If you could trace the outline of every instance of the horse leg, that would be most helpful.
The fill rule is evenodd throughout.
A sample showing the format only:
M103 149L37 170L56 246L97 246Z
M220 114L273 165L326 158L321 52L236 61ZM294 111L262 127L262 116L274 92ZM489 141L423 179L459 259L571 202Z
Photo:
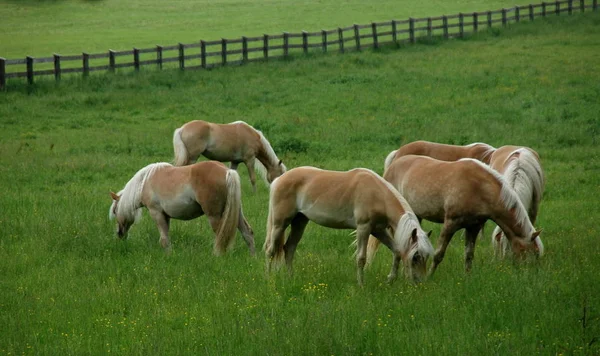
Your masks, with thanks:
M155 222L160 233L160 239L159 241L161 245L167 252L171 252L171 244L169 240L168 234L170 221L170 218L161 211L152 209L148 209L152 218Z
M240 208L240 212L238 222L238 229L242 235L249 249L251 256L255 256L255 247L253 230L252 229L245 218Z
M363 288L364 282L364 268L366 263L366 259L368 239L371 232L371 227L367 224L362 224L357 226L356 232L357 250L357 277L359 286Z
M465 271L470 272L472 266L472 262L474 257L474 251L476 240L480 230L482 230L482 224L477 225L473 225L466 228L465 239Z
M237 168L239 164L238 162L231 162L230 167L230 169L235 170L237 170Z
M256 193L256 184L255 165L255 160L256 159L252 158L251 159L244 162L247 167L249 176L253 189L253 193Z
M453 221L446 218L440 236L438 240L438 246L434 255L432 267L429 273L429 276L433 275L437 267L442 261L444 257L446 249L452 238L454 233L461 227Z
M265 247L265 251L267 258L267 274L271 271L272 264L275 259L276 263L281 257L283 253L283 248L285 236L285 229L287 228L287 224L282 222L278 223L273 223L270 228L270 231L267 231L268 236L267 239L269 239L271 243Z
M387 283L391 284L396 280L397 276L397 271L398 271L401 259L401 255L398 249L394 245L392 237L391 237L386 229L382 232L370 232L374 236L392 251L393 255L393 260L391 269L389 274L387 278Z
M289 273L293 274L292 264L296 248L303 235L305 229L309 221L307 217L302 214L297 214L293 219L291 223L291 230L286 242L283 248L284 250L286 263Z

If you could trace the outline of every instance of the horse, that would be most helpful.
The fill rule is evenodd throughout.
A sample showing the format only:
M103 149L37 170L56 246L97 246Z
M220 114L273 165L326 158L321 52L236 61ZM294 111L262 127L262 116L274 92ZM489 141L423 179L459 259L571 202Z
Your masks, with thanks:
M259 172L262 178L269 184L276 178L286 172L286 167L276 155L270 143L260 131L242 121L238 121L227 124L217 124L199 120L195 120L187 123L174 131L173 139L174 153L174 165L179 166L187 165L196 161L202 155L209 159L224 162L231 162L231 169L237 170L238 164L243 162L247 167L254 193L256 191L256 183L255 170Z
M160 233L160 243L165 250L170 251L171 246L168 235L170 219L189 220L206 215L215 234L214 254L221 255L233 244L236 227L241 233L250 251L251 256L255 254L254 237L252 229L246 220L242 211L240 178L236 171L228 169L224 164L214 161L206 161L183 167L177 167L165 162L151 164L141 169L133 176L119 193L110 192L112 202L108 217L117 221L117 234L119 238L125 239L132 224L140 218L142 206L147 208Z
M369 235L373 235L394 253L392 267L387 282L392 283L397 277L397 272L401 259L404 265L405 276L414 281L421 281L426 275L427 260L433 255L433 248L426 233L422 230L412 210L401 195L387 182L371 170L359 168L344 172L323 170L312 167L297 167L276 179L271 186L266 240L263 247L267 258L267 271L270 271L272 263L281 264L284 257L290 274L296 248L309 221L334 229L355 229L357 242L357 274L359 286L363 285L364 268L366 261L366 248ZM291 225L291 231L285 242L285 229Z
M463 146L453 145L424 141L415 141L399 147L400 148L389 153L385 160L384 169L387 169L393 160L406 155L417 155L426 156L444 161L456 161L463 158L471 158L476 159L488 165L492 154L496 148L484 143L474 143Z
M461 159L455 162L445 162L425 156L407 155L394 160L382 177L392 184L408 202L419 220L423 219L443 224L430 273L432 275L442 261L448 245L456 231L465 228L465 269L468 273L471 270L476 238L486 221L491 218L505 233L516 256L523 256L525 252L534 251L540 256L544 251L536 249L535 241L542 231L536 231L528 217L527 212L517 195L503 176L478 160L472 159ZM371 238L368 245L368 254L372 259L379 243Z
M535 224L544 188L545 180L538 153L530 148L519 146L502 146L492 154L490 162L490 167L502 174L517 194L521 202L527 211L529 218L533 224ZM505 257L510 251L508 241L499 227L495 227L492 236L492 244L497 257ZM543 244L539 236L535 241L538 250L543 250Z

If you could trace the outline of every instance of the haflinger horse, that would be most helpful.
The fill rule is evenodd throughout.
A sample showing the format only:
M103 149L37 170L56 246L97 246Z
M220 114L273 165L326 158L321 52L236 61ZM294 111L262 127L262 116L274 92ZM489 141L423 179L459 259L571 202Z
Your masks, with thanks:
M271 187L267 228L267 236L264 244L267 260L267 270L270 271L272 263L280 264L284 257L289 271L292 272L292 263L297 245L301 238L308 222L312 221L320 225L336 229L355 229L357 241L357 272L358 282L362 287L368 237L372 234L393 252L393 265L387 280L391 283L396 279L399 262L403 261L406 278L416 281L422 280L426 275L427 260L433 253L433 248L426 233L422 230L411 208L397 191L387 182L371 170L359 168L344 172L322 170L312 167L299 167L291 170L274 181ZM285 242L285 230L291 224L291 229L289 236Z
M243 162L247 167L253 190L256 191L256 185L255 168L263 179L269 184L276 178L286 172L286 167L276 155L270 143L260 131L242 121L238 121L228 124L217 124L199 120L195 120L187 123L175 130L173 138L174 154L174 164L178 166L187 165L195 162L201 154L209 159L224 162L231 162L231 169L237 170L237 166Z
M214 254L221 255L233 244L237 228L241 233L252 255L255 251L253 231L244 216L242 211L240 178L236 171L228 169L224 164L214 161L206 161L183 167L175 167L168 163L154 163L140 169L118 194L111 192L112 202L109 213L111 219L116 219L118 225L117 236L125 240L130 227L141 216L141 207L146 207L160 232L160 245L170 252L170 243L168 234L170 219L189 220L206 215L215 234Z
M444 161L456 161L463 158L472 158L480 161L488 165L492 154L496 148L484 143L474 143L463 146L453 145L424 141L415 141L402 146L397 150L390 152L385 160L384 169L387 169L393 160L406 155L415 155L426 156Z
M419 219L423 219L443 224L430 273L432 275L443 259L448 245L456 231L465 228L465 271L471 270L476 238L486 221L491 218L505 232L514 253L522 257L524 252L532 250L540 255L543 251L537 249L534 241L542 231L536 231L528 217L527 212L517 195L504 178L498 173L479 161L472 159L464 159L454 162L446 162L423 156L407 155L394 160L384 174L383 178L392 184L408 202ZM374 239L370 239L367 253L372 259L379 243Z
M530 221L535 224L544 188L545 180L538 153L530 148L519 146L502 146L495 151L491 157L490 166L504 176L509 185L513 188L528 214ZM497 257L505 257L511 250L507 239L501 229L497 225L492 234L492 244ZM539 236L535 239L535 243L540 251L544 249L542 241Z

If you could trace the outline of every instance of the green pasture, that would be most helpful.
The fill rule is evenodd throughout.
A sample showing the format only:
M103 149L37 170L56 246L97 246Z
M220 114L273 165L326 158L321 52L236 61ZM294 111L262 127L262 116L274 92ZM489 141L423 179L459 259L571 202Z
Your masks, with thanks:
M468 0L414 2L407 0L384 0L375 2L359 0L305 0L301 1L249 0L180 0L176 1L148 0L0 0L0 57L13 59L27 56L48 57L55 53L67 55L105 52L109 50L126 50L134 47L150 48L156 45L174 45L178 43L193 43L203 40L279 34L285 31L291 32L328 30L358 24L422 17L492 10L528 4L525 0L517 3L507 0L487 0L476 2Z
M0 354L169 354L494 355L600 354L600 256L598 220L600 216L600 65L600 16L588 14L554 17L485 32L464 40L438 41L362 53L294 56L290 59L207 71L147 70L65 77L57 84L51 78L37 80L33 87L12 80L0 100ZM541 259L518 263L494 260L490 241L491 223L477 245L472 273L463 273L463 235L458 232L434 277L418 286L401 279L391 286L385 283L392 254L382 248L366 273L364 289L357 286L350 231L326 229L310 224L297 250L293 277L282 271L266 276L262 251L252 259L239 234L233 250L223 257L212 256L212 232L206 219L171 222L172 255L165 255L158 243L159 233L146 212L126 241L116 240L114 224L108 220L109 190L120 190L136 171L149 163L172 160L172 130L193 118L223 123L241 119L262 130L289 168L305 165L341 170L364 166L381 173L386 153L416 139L458 144L480 141L496 146L512 144L531 146L540 153L548 181L537 224L547 251ZM264 243L269 190L262 184L253 195L245 167L241 166L244 211L254 230L257 247ZM73 8L73 13L59 13L80 27L78 8L117 6L115 1L2 2L2 11L23 7L24 16L40 16L39 9ZM250 31L304 28L303 17L321 25L346 23L349 17L318 17L316 12L279 22L273 11L264 20L229 31L238 34ZM107 43L83 42L100 50L115 41L129 47L160 39L161 31L125 38L116 34L93 34ZM387 12L359 1L355 22L410 15L386 2ZM173 31L164 39L187 41L193 34L210 37L226 26L225 20L214 29ZM419 9L415 15L482 8L481 4L464 3ZM21 55L30 50L14 32L8 53ZM425 221L424 230L432 229L434 246L440 226ZM292 7L292 3L266 2L264 8ZM82 42L65 41L65 52L80 48ZM131 12L152 11L150 5ZM37 52L55 50L36 45Z

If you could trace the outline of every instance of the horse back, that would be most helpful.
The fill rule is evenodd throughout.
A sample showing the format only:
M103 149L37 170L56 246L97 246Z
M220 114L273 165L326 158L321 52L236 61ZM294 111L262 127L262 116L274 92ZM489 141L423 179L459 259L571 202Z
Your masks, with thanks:
M400 147L395 156L397 158L408 155L414 155L425 156L444 161L456 161L462 158L471 158L471 147L453 145L424 141L415 141Z
M540 159L539 154L534 150L528 147L522 146L518 146L508 145L497 148L491 156L490 163L490 167L503 174L512 159L518 158L518 153L514 151L521 149L526 149L531 152L539 163Z

